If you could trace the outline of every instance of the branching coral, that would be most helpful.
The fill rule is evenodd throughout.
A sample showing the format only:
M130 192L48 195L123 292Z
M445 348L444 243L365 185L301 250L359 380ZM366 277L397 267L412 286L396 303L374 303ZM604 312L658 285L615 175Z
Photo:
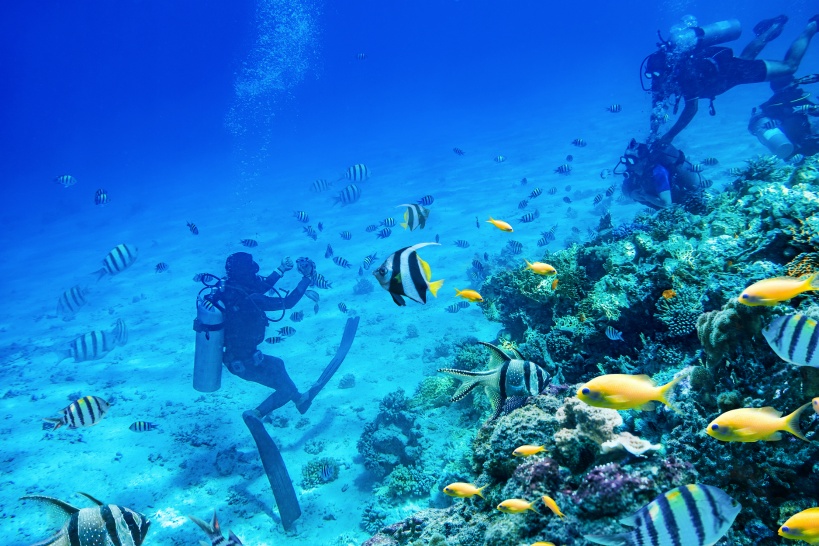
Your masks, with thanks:
M701 292L695 286L681 286L672 298L661 297L656 304L658 318L669 327L669 336L674 337L686 336L696 330L698 317L702 314Z

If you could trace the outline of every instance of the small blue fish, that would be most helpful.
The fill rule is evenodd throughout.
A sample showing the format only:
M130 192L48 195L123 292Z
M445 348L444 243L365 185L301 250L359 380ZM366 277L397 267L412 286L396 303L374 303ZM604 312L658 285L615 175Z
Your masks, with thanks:
M605 330L605 334L610 340L615 341L619 340L620 341L624 341L622 336L622 332L609 325Z
M351 268L351 265L349 261L344 258L340 256L337 256L333 258L333 262L337 265L344 268Z
M340 232L340 237L345 240L351 240L352 235L350 231L345 230L345 231Z
M382 239L389 237L391 234L391 229L385 227L377 233L377 238Z
M145 432L155 430L159 428L159 425L143 421L137 421L130 425L129 429L134 432Z
M348 310L346 304L342 302L339 302L338 305L338 309L343 313L347 313Z
M460 248L467 248L470 246L469 242L464 240L459 239L455 241L455 245L459 247Z
M294 211L294 217L300 222L305 223L309 222L309 216L307 212L303 211Z
M431 195L426 195L417 201L417 204L424 206L428 206L432 204L434 201L434 197Z
M285 326L279 329L278 330L278 334L281 336L291 336L295 334L296 332L295 328L291 326Z
M303 311L295 311L297 312L293 312L290 316L290 319L294 322L300 322L304 319L304 315Z
M461 308L459 304L457 303L453 303L445 308L446 311L450 313L455 313L459 312Z
M532 190L532 191L529 196L530 199L534 199L542 194L542 189L538 187L537 187Z

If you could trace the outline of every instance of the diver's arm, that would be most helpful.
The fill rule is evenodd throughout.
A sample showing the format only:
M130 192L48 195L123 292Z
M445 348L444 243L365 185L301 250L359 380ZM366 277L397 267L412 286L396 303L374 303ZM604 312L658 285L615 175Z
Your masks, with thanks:
M669 145L677 135L692 121L698 110L698 98L684 98L685 104L683 111L670 130L659 139L659 143L662 145Z
M293 308L303 296L312 281L309 277L303 277L295 288L288 293L286 297L271 297L260 294L252 294L250 297L255 304L263 311L274 311Z
M671 190L666 190L660 192L656 198L655 204L661 208L669 207L672 203Z

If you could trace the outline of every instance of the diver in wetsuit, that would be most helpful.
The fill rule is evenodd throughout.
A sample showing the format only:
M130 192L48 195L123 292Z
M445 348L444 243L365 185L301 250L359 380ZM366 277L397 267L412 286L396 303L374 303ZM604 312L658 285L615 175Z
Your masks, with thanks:
M775 80L791 76L797 71L811 40L819 28L819 15L813 16L801 34L792 44L782 61L756 60L763 47L780 34L788 17L782 16L760 22L754 29L756 36L744 49L739 57L735 57L731 49L717 44L736 39L741 31L737 21L728 21L702 27L688 27L672 40L660 43L658 51L648 56L644 62L645 68L641 75L649 79L652 96L651 139L661 147L670 143L691 121L698 111L698 99L710 99L709 114L715 115L713 100L736 85ZM672 96L676 97L673 110L676 115L680 99L684 101L683 111L672 127L662 136L658 135L659 128L665 117L664 105Z
M792 78L782 81L772 82L773 96L753 110L748 129L773 153L782 159L787 159L796 155L809 156L819 153L819 105L811 100L811 94L800 86L819 82L819 74L812 74L796 79Z
M701 180L698 174L691 171L683 153L671 145L660 148L649 146L632 139L613 172L623 175L622 192L627 197L656 210L668 207L673 204L684 204L687 199L698 196L702 193ZM623 170L619 171L623 164Z
M224 314L224 364L230 372L244 379L261 384L277 390L267 401L269 412L292 400L301 413L306 412L317 392L300 393L288 373L282 359L262 353L257 347L265 339L265 331L269 321L265 311L282 311L293 308L302 297L310 285L315 266L312 260L303 257L298 260L298 271L303 275L296 288L283 297L270 297L265 295L294 265L289 258L284 259L276 270L267 277L258 276L259 266L248 252L237 252L227 258L225 266L227 276L220 289L207 296L210 302L222 309Z

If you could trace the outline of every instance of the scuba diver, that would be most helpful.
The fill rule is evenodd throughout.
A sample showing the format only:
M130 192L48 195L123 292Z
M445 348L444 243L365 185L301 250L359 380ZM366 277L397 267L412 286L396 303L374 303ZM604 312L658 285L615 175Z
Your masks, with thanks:
M262 419L292 400L300 414L306 412L319 392L327 385L344 360L353 342L359 321L358 317L348 318L339 348L316 382L305 393L299 392L280 358L263 354L257 347L264 340L267 323L282 319L286 310L295 306L315 279L315 263L307 258L299 258L296 263L302 278L292 291L282 296L274 286L295 264L286 257L276 270L267 277L258 276L259 266L248 252L237 252L228 257L225 264L226 276L223 280L209 273L199 276L205 286L197 297L197 316L193 328L197 332L193 384L199 392L214 392L220 388L222 363L235 376L275 389L256 409L243 412L242 417L255 441L278 508L283 526L287 531L302 513L284 461L277 446L265 429ZM282 311L279 319L269 319L265 311ZM275 296L266 296L271 290Z
M715 116L714 99L736 85L788 78L797 71L811 40L819 28L819 14L810 18L804 30L791 45L782 61L760 60L755 59L765 45L780 35L787 20L785 15L765 20L754 26L755 38L746 46L739 57L735 57L732 50L719 44L737 39L741 32L740 24L735 19L698 27L694 18L688 18L683 25L675 26L668 42L660 37L659 49L645 58L641 70L641 86L652 94L651 135L650 141L656 141L661 146L669 144L691 121L698 112L698 99L710 99L709 114ZM674 96L673 114L677 113L680 100L684 101L683 111L669 130L661 136L657 134L660 126L667 118L665 105ZM650 87L646 87L642 80L643 76L650 80Z
M810 100L810 94L800 86L819 82L819 74L812 74L798 79L792 78L780 81L772 82L771 86L774 93L770 99L753 109L748 128L772 153L784 160L796 155L808 156L819 153L819 105Z
M691 163L687 162L683 153L671 145L651 147L632 138L627 148L613 172L624 176L622 191L624 195L633 200L657 210L676 204L683 204L688 200L701 194L702 190L702 182L699 174L690 170ZM621 165L625 166L622 171L618 171Z

